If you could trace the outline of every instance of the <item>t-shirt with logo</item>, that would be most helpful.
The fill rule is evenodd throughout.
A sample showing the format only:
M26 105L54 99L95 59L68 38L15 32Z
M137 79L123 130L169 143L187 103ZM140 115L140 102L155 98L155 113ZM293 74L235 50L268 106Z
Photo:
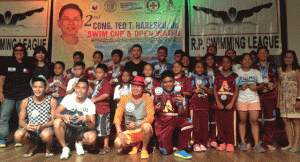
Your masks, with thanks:
M5 97L6 98L14 100L21 100L31 95L31 88L29 83L31 79L34 66L33 62L31 62L24 58L22 63L16 62L18 61L14 58L10 60L7 60L5 64L3 63L0 70L0 75L5 76L5 79L3 87L3 93Z
M69 125L73 126L82 126L83 123L78 121L77 119L81 116L86 115L95 115L96 111L95 104L88 98L83 102L85 103L78 103L76 100L76 94L70 94L72 95L68 95L62 100L61 105L62 105L66 108L65 113L66 111L65 115L71 115L70 121L71 120L74 122Z
M250 71L246 72L241 69L240 69L238 70L237 71L238 76L237 81L237 85L240 86L245 85L243 84L250 85L256 85L260 83L263 83L262 73L255 69L251 69ZM248 88L245 90L239 90L239 94L238 99L239 102L243 102L247 103L258 102L260 101L259 98L257 91L253 91Z

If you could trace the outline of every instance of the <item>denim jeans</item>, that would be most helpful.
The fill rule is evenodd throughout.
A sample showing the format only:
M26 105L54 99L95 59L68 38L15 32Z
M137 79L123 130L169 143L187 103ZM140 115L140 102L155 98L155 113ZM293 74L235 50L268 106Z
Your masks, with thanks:
M19 116L21 101L23 100L13 100L5 98L4 103L1 104L0 117L0 140L6 140L8 135L9 135L9 120L11 116L11 113L14 107L16 107L16 108L18 115ZM19 121L16 121L13 123L19 125Z

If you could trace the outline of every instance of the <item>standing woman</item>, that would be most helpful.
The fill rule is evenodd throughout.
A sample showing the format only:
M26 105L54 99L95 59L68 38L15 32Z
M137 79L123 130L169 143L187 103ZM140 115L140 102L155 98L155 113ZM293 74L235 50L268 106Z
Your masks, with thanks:
M9 124L8 122L10 118L12 110L16 106L17 113L19 114L21 101L26 97L30 96L31 92L31 88L29 84L30 80L32 76L32 65L28 62L27 57L27 53L26 48L23 44L19 43L14 46L13 51L13 59L9 61L8 60L6 65L2 65L0 72L0 100L1 104L0 127L0 148L6 147L6 143L7 137L9 133ZM16 143L15 147L16 146L23 146L20 144Z
M36 66L33 72L33 74L32 78L35 78L39 76L39 75L43 75L47 80L52 77L55 76L54 71L54 64L47 60L46 55L47 57L48 53L44 46L37 46L34 51L33 56L35 58L35 62Z
M281 57L282 63L282 67L279 68L278 71L280 79L278 85L279 85L278 94L278 101L277 105L280 110L281 116L285 124L285 129L289 143L288 146L281 148L281 150L293 152L299 152L300 150L299 144L300 130L300 100L300 74L298 61L296 55L295 51L287 51L286 53L282 53Z
M263 80L264 82L264 86L263 90L259 91L258 90L260 100L261 108L259 119L261 123L261 139L265 148L266 147L270 150L275 150L275 148L272 143L275 125L276 115L276 110L277 93L275 87L276 89L277 84L276 82L278 79L277 67L268 61L269 57L269 50L265 47L262 47L258 48L256 57L258 58L258 63L254 65L254 68L258 70L262 73Z

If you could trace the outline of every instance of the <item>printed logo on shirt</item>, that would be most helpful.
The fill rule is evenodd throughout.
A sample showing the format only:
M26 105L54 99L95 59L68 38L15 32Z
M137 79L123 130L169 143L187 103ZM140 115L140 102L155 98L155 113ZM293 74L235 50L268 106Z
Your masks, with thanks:
M253 76L244 75L239 78L241 83L244 84L256 84L256 78L257 77Z
M163 112L168 112L169 109L171 111L174 112L174 110L170 101L169 99L166 103L165 110L164 108Z
M8 67L8 72L15 72L16 71L16 67Z
M27 73L28 74L30 72L29 69L25 68L23 68L23 73Z
M227 81L225 81L227 80L223 81L220 91L221 92L229 92L230 90L229 86Z

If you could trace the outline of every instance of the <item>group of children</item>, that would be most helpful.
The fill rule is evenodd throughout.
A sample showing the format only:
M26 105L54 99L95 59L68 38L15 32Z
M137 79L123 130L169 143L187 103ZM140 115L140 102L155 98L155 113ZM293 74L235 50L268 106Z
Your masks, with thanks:
M88 78L91 85L89 95L92 101L96 105L97 123L97 136L104 139L104 147L99 153L106 154L110 152L109 141L111 117L120 99L131 92L131 81L135 75L142 75L145 79L145 92L154 98L154 106L158 106L156 89L161 86L166 94L170 94L174 89L168 91L168 83L162 84L161 74L165 71L172 70L174 75L175 85L181 87L181 91L185 98L183 103L185 112L182 122L176 120L183 126L187 121L192 123L192 134L179 136L177 146L182 147L182 142L189 138L194 151L207 151L207 147L214 147L221 151L233 151L237 145L237 131L241 141L239 150L249 150L246 134L246 126L248 115L251 125L251 130L254 141L253 151L264 152L265 150L260 143L260 137L266 149L275 150L272 142L275 125L276 108L279 108L285 124L289 145L281 149L296 152L300 151L298 141L300 134L300 112L297 108L300 108L300 93L299 89L300 79L299 67L295 52L289 51L282 54L282 67L278 68L270 63L268 48L258 48L256 56L257 61L253 62L251 55L247 53L240 56L240 62L236 62L236 52L232 49L227 50L224 57L217 64L215 58L217 48L210 46L202 60L197 60L192 68L190 62L190 57L181 50L177 50L174 55L175 63L171 64L166 63L167 48L161 47L157 50L159 62L152 64L144 62L138 62L139 66L143 66L143 69L136 69L128 64L124 67L121 63L123 52L117 49L110 52L114 64L109 67L102 63L103 53L97 50L93 55L94 66L86 68L83 61L84 55L80 52L74 53L74 66L64 74L65 64L59 61L55 63L54 69L55 77L48 79L49 85L47 93L57 99L58 105L66 95L72 94L79 79L83 77ZM167 122L156 113L155 122L160 122L160 126L155 126L157 135L166 142L158 141L159 145L154 144L154 148L159 147L161 152L168 155L172 150L166 140L173 137L161 137L163 129L167 126ZM174 102L161 105L165 107L158 113L174 113L173 106L179 103ZM139 45L134 45L131 51L136 58L140 57L142 49ZM259 120L263 120L263 135L259 135L260 129ZM237 125L237 111L240 119ZM182 158L192 158L189 154ZM134 52L140 52L138 57ZM130 64L137 64L131 60Z

